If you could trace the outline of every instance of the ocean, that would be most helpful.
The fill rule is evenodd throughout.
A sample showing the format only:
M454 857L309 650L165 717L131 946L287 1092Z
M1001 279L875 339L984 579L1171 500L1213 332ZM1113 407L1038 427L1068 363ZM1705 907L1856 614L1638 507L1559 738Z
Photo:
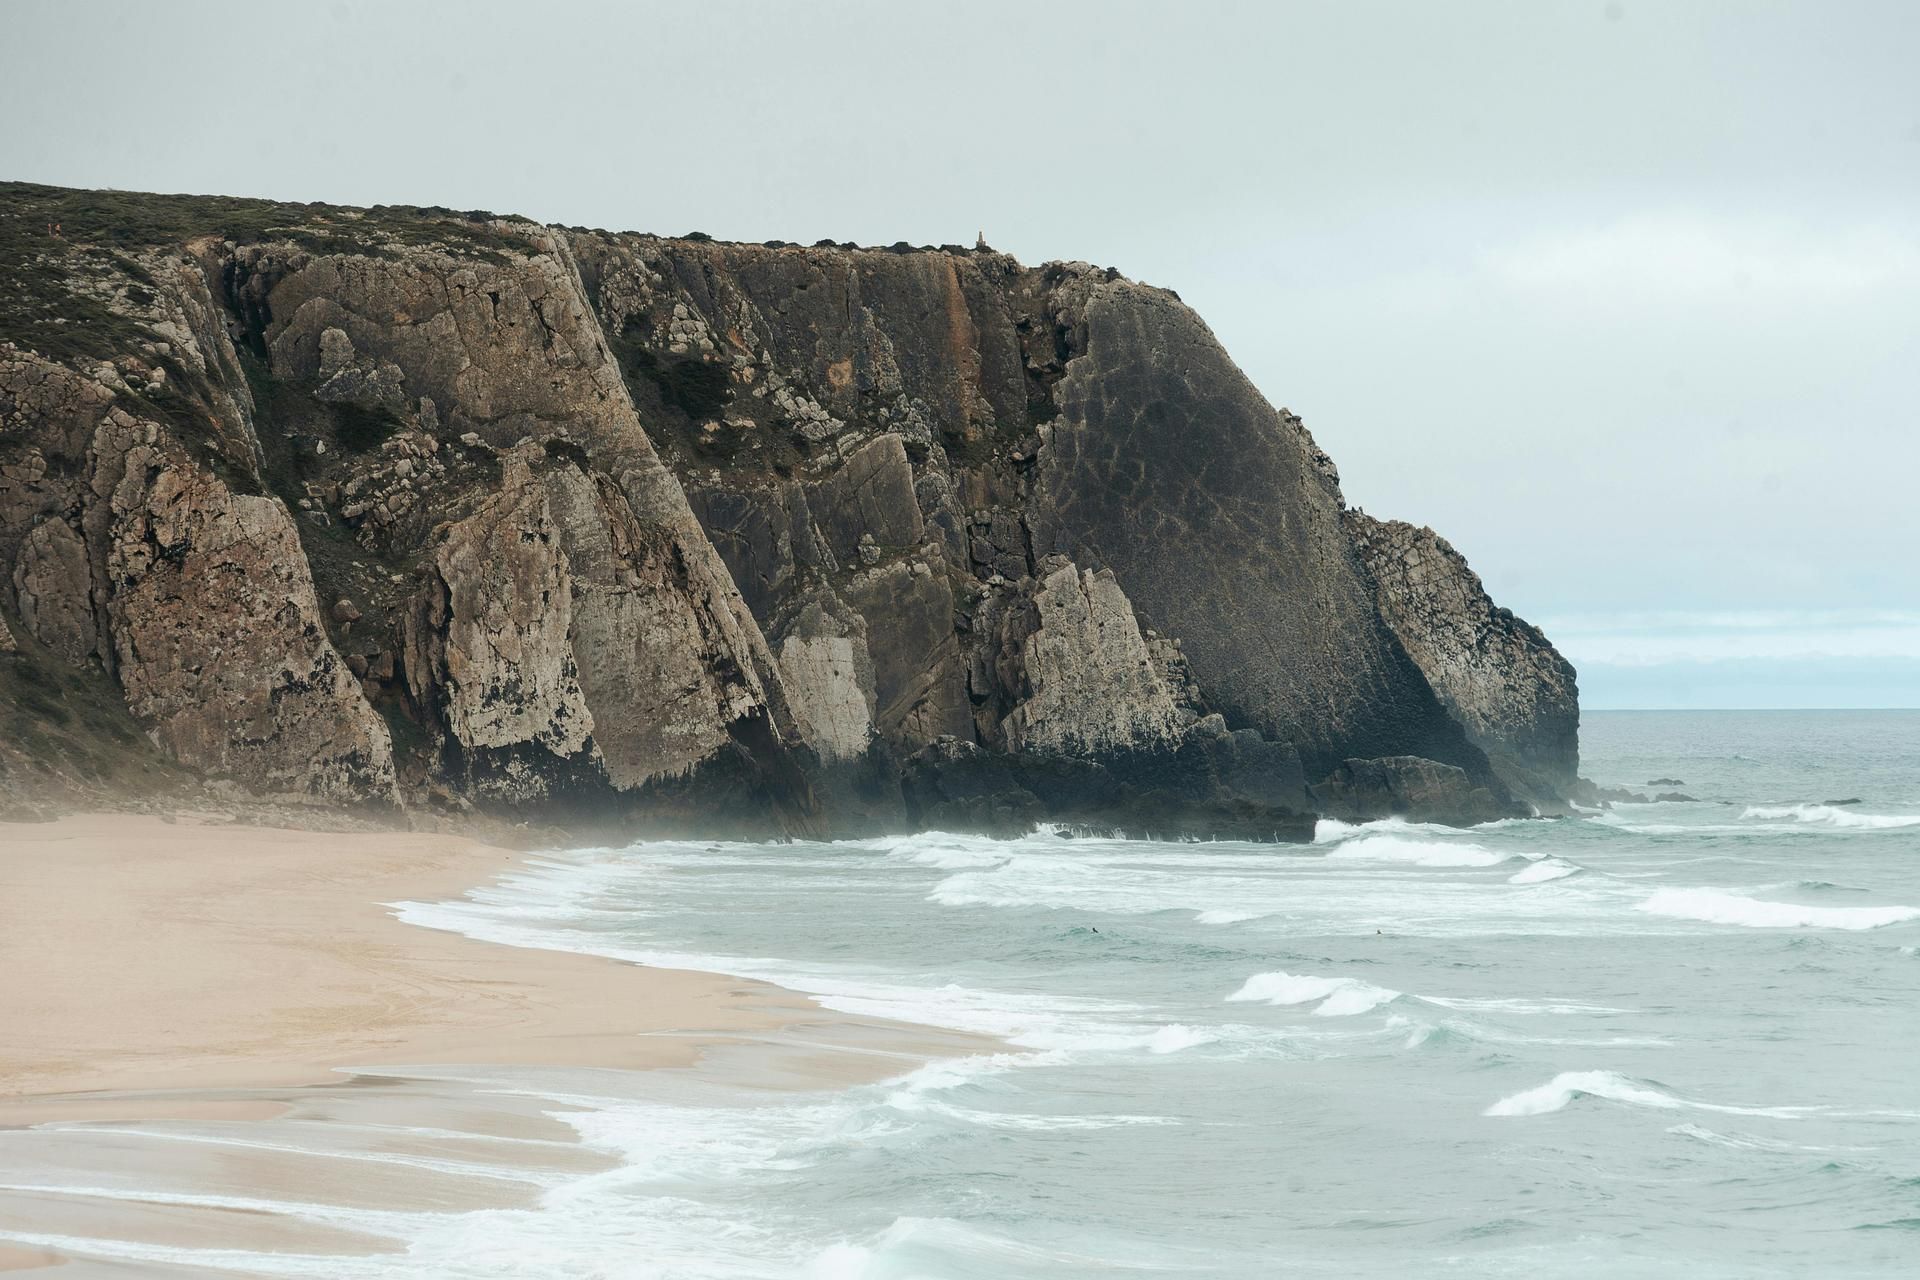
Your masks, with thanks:
M345 1277L805 1277L821 1280L1110 1276L1894 1276L1920 1274L1920 712L1588 712L1582 728L1583 772L1602 783L1694 798L1463 830L1396 822L1321 825L1313 846L1094 839L1053 831L1009 842L941 834L826 844L653 843L557 852L460 902L401 904L402 919L495 941L754 977L810 994L826 1008L999 1036L1000 1051L922 1064L880 1084L823 1092L730 1079L724 1054L705 1072L468 1075L467 1085L533 1098L618 1166L548 1178L530 1206L412 1211L257 1202L255 1209L389 1238L398 1253L333 1256L57 1241L189 1273ZM446 1177L491 1176L483 1159L433 1161Z

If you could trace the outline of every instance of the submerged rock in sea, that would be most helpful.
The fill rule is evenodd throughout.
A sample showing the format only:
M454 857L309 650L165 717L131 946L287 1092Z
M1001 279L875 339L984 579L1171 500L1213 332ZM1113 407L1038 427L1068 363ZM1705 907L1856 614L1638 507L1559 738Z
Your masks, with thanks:
M1336 471L1297 417L1269 405L1178 297L1079 262L1031 268L989 250L870 251L589 232L431 210L356 210L140 196L142 231L93 229L88 194L5 183L7 212L81 228L20 275L35 298L0 327L0 600L11 619L91 687L122 702L169 761L255 788L462 818L476 812L656 831L843 834L941 825L1006 834L1045 820L1163 835L1306 839L1316 812L1466 821L1552 809L1576 787L1574 673L1538 631L1494 606L1465 562L1438 536L1346 510Z

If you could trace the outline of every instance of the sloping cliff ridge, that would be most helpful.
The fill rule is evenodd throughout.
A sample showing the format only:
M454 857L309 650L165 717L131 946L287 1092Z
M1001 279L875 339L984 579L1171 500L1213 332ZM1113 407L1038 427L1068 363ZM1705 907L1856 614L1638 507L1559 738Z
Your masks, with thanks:
M17 809L61 788L83 794L198 776L431 822L487 813L666 832L835 835L930 826L1006 833L1049 820L1167 835L1305 838L1316 814L1470 821L1556 809L1574 782L1578 709L1572 670L1538 631L1494 606L1465 562L1435 535L1347 510L1334 468L1296 417L1267 404L1178 297L1079 262L1030 268L989 249L752 245L549 227L488 214L83 192L0 183L0 642L12 743L0 748L0 790Z

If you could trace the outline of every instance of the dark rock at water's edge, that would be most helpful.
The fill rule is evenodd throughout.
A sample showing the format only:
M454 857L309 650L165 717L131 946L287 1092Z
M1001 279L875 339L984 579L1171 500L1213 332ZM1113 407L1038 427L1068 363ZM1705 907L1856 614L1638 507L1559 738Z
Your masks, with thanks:
M843 836L933 827L1012 833L1042 821L1171 838L1309 839L1316 814L1464 821L1562 811L1579 790L1575 674L1539 631L1494 604L1462 557L1434 533L1347 510L1334 468L1295 416L1268 405L1178 297L1079 262L1030 268L993 251L738 244L570 229L448 209L353 208L0 185L0 729L0 810L33 811L208 783L419 824L493 821L651 834Z
M993 753L972 742L942 737L908 760L903 786L915 826L1002 836L1022 833L1042 822L1065 823L1079 830L1139 838L1310 841L1316 816L1293 750L1245 730L1213 737L1196 736L1172 748L1124 750L1093 759L1023 752Z
M1349 759L1311 790L1313 798L1324 815L1354 823L1381 816L1393 816L1463 826L1514 816L1512 801L1490 779L1473 777L1461 768L1418 757L1397 756L1366 760Z
M1357 510L1346 511L1347 527L1369 569L1379 610L1449 713L1486 757L1493 774L1508 791L1540 812L1564 812L1567 797L1578 785L1578 706L1575 671L1539 629L1491 601L1477 575L1447 541L1429 529L1395 521L1378 521Z
M1567 789L1566 796L1573 803L1593 808L1611 808L1614 803L1627 803L1644 804L1653 803L1653 799L1642 793L1635 792L1623 787L1603 787L1586 778L1577 778L1572 786Z
M1652 787L1676 787L1685 785L1683 780L1675 778L1657 778L1648 781L1645 785Z
M1697 803L1696 798L1679 792L1661 792L1652 797L1652 803Z

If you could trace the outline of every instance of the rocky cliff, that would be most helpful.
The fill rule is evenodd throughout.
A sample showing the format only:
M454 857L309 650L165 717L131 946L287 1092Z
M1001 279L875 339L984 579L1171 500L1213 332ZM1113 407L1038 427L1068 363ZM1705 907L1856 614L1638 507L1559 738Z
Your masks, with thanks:
M1538 629L1491 601L1479 578L1449 543L1429 529L1397 521L1381 522L1356 509L1347 512L1348 528L1371 574L1378 609L1447 710L1488 757L1495 773L1514 794L1544 808L1559 807L1577 788L1577 735L1579 711L1575 670Z
M15 723L38 745L0 750L0 786L19 803L52 785L95 792L129 776L194 774L430 822L483 813L660 831L832 834L938 825L1001 831L1050 820L1165 834L1300 838L1320 812L1358 818L1399 811L1465 822L1556 805L1576 761L1572 672L1537 632L1490 603L1446 543L1346 511L1334 469L1296 418L1267 404L1178 297L1080 263L1029 268L988 249L750 245L549 227L485 214L80 192L0 184L0 656Z

